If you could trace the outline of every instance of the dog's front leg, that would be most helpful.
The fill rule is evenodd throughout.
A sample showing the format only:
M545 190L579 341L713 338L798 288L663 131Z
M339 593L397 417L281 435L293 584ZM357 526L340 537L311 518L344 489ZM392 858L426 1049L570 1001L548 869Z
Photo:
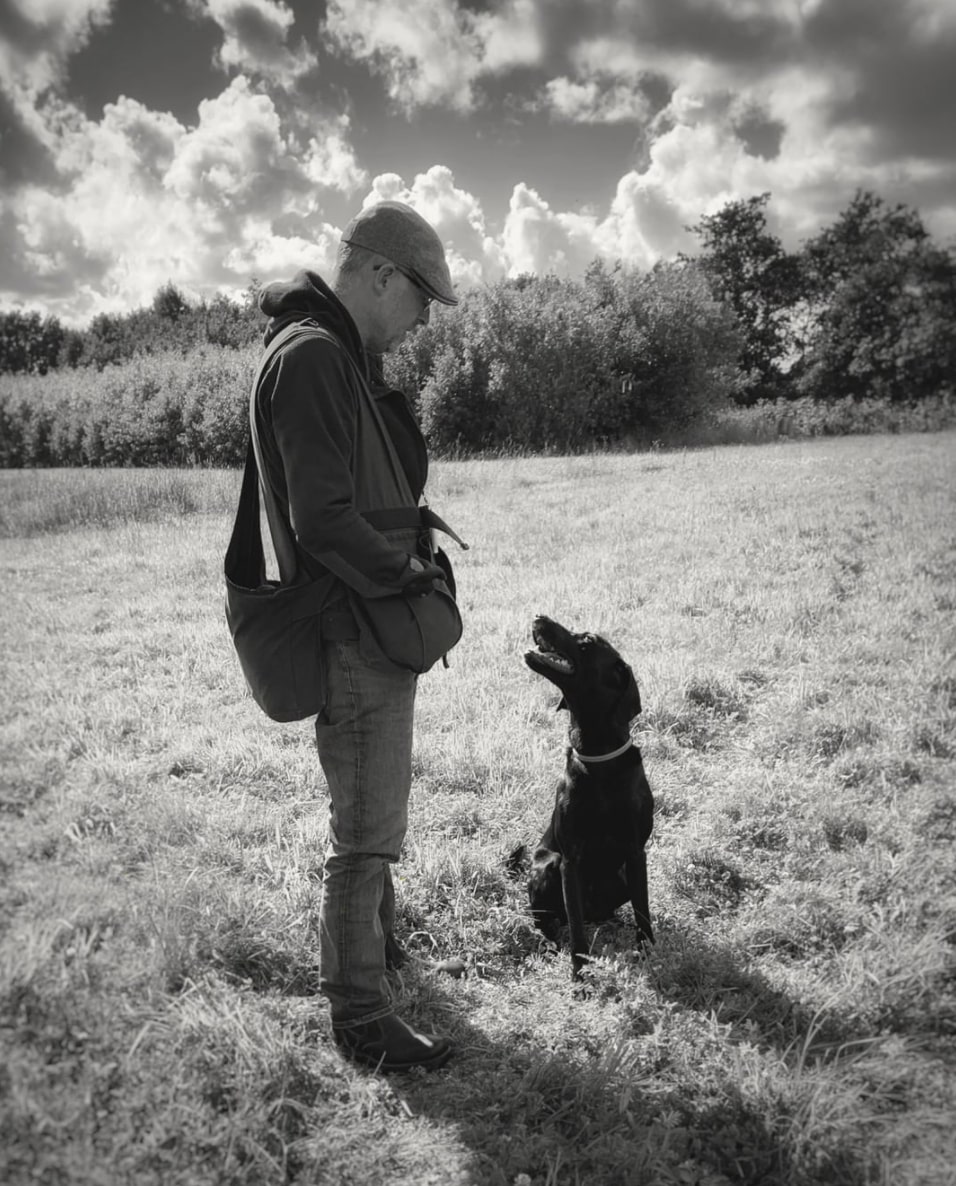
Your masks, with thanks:
M581 889L577 866L574 861L565 856L561 868L563 896L569 925L572 965L572 979L580 979L580 970L586 960L587 956Z
M629 895L634 913L639 947L646 942L654 943L654 938L649 913L647 870L645 850L641 849L638 853L627 858L625 865L625 873Z

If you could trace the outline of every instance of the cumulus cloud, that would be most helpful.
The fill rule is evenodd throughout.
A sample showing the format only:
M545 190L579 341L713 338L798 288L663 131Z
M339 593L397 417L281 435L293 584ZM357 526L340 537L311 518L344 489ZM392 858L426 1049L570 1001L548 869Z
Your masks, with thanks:
M35 95L62 81L68 58L85 45L94 29L108 21L113 0L4 0L3 27L0 31L0 77L7 85L21 88L27 93Z
M317 67L317 56L302 40L294 50L285 43L296 18L290 8L279 0L198 0L207 15L219 25L225 37L217 58L219 64L224 70L234 69L265 78L287 89L291 89L299 78Z
M51 184L55 179L52 157L56 139L55 127L63 120L64 110L53 92L65 80L69 56L85 46L93 32L108 21L113 0L4 0L0 28L0 180L6 186L41 180Z
M291 275L303 268L309 268L323 274L330 274L334 266L339 240L339 230L324 223L308 239L298 235L277 234L270 219L249 220L243 227L240 242L229 249L223 260L224 266L237 277L256 275L261 278L282 277Z
M645 156L621 184L647 201L650 195L691 222L728 199L768 190L792 245L838 213L858 187L870 187L890 199L913 200L912 180L921 177L917 202L939 234L956 230L951 196L943 199L947 184L956 188L956 142L952 138L951 113L956 105L956 10L948 0L912 0L902 5L885 5L876 0L805 0L801 3L719 1L702 8L691 0L620 0L566 47L574 85L548 89L553 109L581 121L602 119L601 97L611 86L636 85L653 69L674 87L667 103L644 128ZM644 239L663 253L681 236L650 234Z
M416 176L409 186L395 173L382 174L374 178L370 190L362 203L363 207L384 200L402 201L416 209L434 227L445 245L450 271L455 284L465 289L482 282L492 282L501 278L507 272L507 258L502 246L489 231L480 201L472 194L457 186L452 171L444 166L437 165Z
M325 29L334 46L357 61L365 61L383 77L388 94L396 104L408 111L420 106L448 105L460 112L469 112L476 105L475 88L479 79L539 62L542 51L541 18L534 0L509 0L496 11L473 13L451 0L329 0Z
M482 73L497 74L506 72L516 67L533 66L540 63L544 50L547 13L538 0L506 0L493 11L477 12L472 18L474 31L480 45L480 68Z
M530 187L522 183L514 186L502 237L509 275L514 276L524 273L553 274L566 277L580 275L597 253L595 245L596 224L593 217L569 212L563 213L554 212L546 201Z
M352 147L348 140L349 130L348 117L343 115L329 121L321 134L310 138L303 166L306 176L317 186L349 194L359 189L367 181L367 171L359 165Z
M204 202L222 210L255 207L262 199L264 190L273 191L278 173L290 171L279 117L271 97L253 91L247 79L239 75L218 97L200 102L198 125L183 136L181 144L164 178L164 185L181 199Z
M288 140L273 102L239 76L219 95L200 104L196 126L186 127L170 114L156 112L127 97L105 107L101 121L88 120L74 110L61 112L51 159L58 181L56 186L21 185L7 200L3 228L5 288L39 299L67 320L147 304L159 286L172 280L194 295L213 288L242 289L251 274L271 274L277 268L332 265L336 233L319 211L315 173L321 168L323 190L364 181L343 138L348 124L340 117L316 132L308 152L301 155Z
M617 83L607 86L595 79L580 81L562 77L550 80L545 86L542 104L555 118L569 122L598 124L605 123L646 122L652 114L648 98L636 87L627 83Z

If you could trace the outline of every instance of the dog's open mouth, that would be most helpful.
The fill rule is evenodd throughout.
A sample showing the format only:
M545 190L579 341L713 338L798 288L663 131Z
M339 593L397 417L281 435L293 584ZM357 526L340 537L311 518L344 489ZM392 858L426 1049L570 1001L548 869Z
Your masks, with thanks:
M529 661L533 660L563 674L569 675L574 673L575 669L573 662L555 649L541 631L535 629L532 634L537 647L536 651L529 651L526 657Z
M533 653L537 659L557 670L567 674L573 674L574 670L574 665L570 660L554 651L544 650L539 646L538 650Z

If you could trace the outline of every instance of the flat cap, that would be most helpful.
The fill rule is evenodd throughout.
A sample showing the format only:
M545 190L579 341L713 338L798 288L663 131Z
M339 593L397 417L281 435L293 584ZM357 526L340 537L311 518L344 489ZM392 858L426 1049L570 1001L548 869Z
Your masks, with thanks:
M385 200L365 208L350 221L343 234L342 240L384 256L418 285L429 297L446 305L457 305L458 299L454 293L442 243L434 228L410 206L393 200Z

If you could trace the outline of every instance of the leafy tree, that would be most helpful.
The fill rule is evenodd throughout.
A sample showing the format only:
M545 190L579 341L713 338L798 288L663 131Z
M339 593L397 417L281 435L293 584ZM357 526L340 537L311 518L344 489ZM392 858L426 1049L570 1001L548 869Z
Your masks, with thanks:
M95 315L83 336L83 350L78 361L80 365L91 365L101 369L107 365L119 362L132 356L129 340L129 319L121 316L102 313Z
M702 217L699 223L689 229L700 238L702 250L696 260L717 299L731 306L742 334L739 364L744 377L736 397L739 403L749 403L778 394L785 384L784 368L797 345L790 311L800 292L800 275L797 257L786 253L779 240L766 229L766 207L771 194L767 193L747 199L730 202L715 214ZM687 255L678 257L687 262Z
M805 288L812 313L813 330L798 377L798 391L818 399L881 396L897 402L917 400L956 387L956 261L952 253L933 244L918 213L905 205L889 206L873 193L859 191L835 223L805 244L802 260Z
M742 345L738 324L725 305L716 300L702 270L685 262L660 262L648 273L623 271L614 281L614 302L608 311L616 320L610 341L615 372L624 375L622 387L626 400L619 419L608 422L606 434L612 437L628 431L651 437L665 437L669 431L685 428L719 410L739 388L738 360Z
M250 290L245 291L240 305L220 293L207 302L202 302L196 312L196 318L202 322L202 338L208 343L237 349L261 340L265 317L260 313L255 297L250 297Z
M156 317L163 321L175 323L190 311L190 306L184 295L170 281L162 287L155 294L152 304L152 310Z
M10 373L24 372L42 374L57 366L60 352L66 333L58 318L51 316L42 319L37 311L26 312L14 310L0 314L0 371Z
M407 339L397 355L386 358L387 379L417 399L423 426L433 445L442 450L568 446L629 435L661 437L671 428L682 427L724 402L733 378L739 342L729 314L713 297L697 268L665 264L644 275L594 264L583 284L552 277L521 277L467 293L457 310L438 313L429 325Z

